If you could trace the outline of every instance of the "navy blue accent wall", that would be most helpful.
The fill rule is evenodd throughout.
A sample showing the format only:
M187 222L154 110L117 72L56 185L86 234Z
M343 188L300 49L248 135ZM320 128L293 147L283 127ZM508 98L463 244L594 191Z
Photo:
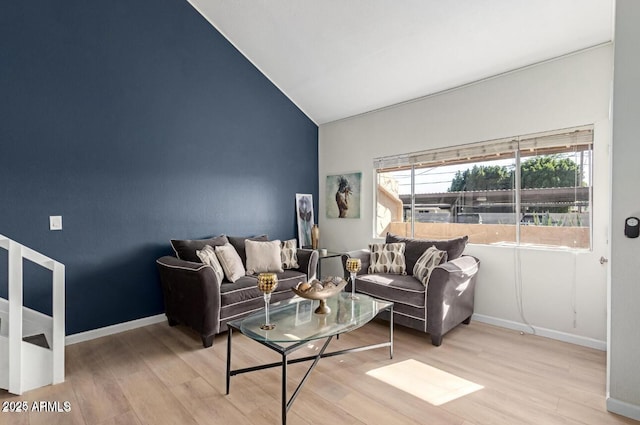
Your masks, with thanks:
M199 238L224 233L237 236L267 233L272 239L296 236L295 193L311 193L318 200L318 128L184 0L121 0L102 2L79 0L32 0L2 2L0 17L0 233L66 264L67 335L162 313L163 303L155 265L157 257L171 253L169 238ZM51 310L49 275L26 265L25 305L47 313ZM0 296L6 297L6 254L0 255ZM48 231L48 215L63 215L63 231Z

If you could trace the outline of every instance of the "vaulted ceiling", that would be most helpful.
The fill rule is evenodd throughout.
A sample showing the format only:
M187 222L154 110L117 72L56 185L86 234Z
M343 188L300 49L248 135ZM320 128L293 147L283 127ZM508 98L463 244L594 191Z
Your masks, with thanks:
M612 40L614 0L188 0L198 11L302 110L318 125L429 95L607 42Z

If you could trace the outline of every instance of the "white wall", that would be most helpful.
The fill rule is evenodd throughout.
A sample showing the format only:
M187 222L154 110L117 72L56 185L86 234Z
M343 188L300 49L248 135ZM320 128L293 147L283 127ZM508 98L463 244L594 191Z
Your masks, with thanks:
M373 215L374 193L372 162L375 157L418 151L589 124L595 124L594 159L594 251L579 253L518 248L506 247L476 245L467 247L467 253L477 256L482 262L478 280L475 311L483 320L517 328L522 321L516 303L515 277L519 255L522 278L523 302L525 317L544 334L547 328L553 336L605 349L606 336L606 267L597 262L600 256L610 256L607 241L609 217L609 165L608 153L610 138L609 108L612 79L612 45L606 45L413 102L320 126L319 134L319 170L320 192L318 221L321 229L321 245L332 250L350 250L364 247L373 240ZM324 197L326 175L362 170L363 176L361 219L326 219Z
M638 358L640 347L640 239L628 239L623 235L624 219L630 216L640 217L640 192L635 185L640 181L640 143L638 139L638 126L640 114L640 58L638 54L638 41L640 37L640 3L636 0L617 0L616 8L614 93L613 97L612 202L612 241L610 321L609 372L609 396L607 406L611 410L640 420L640 365Z

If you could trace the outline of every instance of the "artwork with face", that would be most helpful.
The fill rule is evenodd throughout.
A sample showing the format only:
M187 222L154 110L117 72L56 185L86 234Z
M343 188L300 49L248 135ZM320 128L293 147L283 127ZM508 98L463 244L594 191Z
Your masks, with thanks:
M326 210L327 218L360 218L360 194L362 173L353 173L327 176L326 185Z
M298 234L299 248L312 246L311 231L314 223L313 202L313 198L311 194L296 194L296 212L298 227Z

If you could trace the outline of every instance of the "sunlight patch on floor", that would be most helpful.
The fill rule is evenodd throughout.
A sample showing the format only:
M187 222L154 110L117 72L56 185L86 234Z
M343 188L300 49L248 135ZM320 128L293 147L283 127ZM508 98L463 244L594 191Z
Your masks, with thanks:
M484 388L480 385L456 376L415 360L411 359L368 371L368 375L437 406L467 395Z

